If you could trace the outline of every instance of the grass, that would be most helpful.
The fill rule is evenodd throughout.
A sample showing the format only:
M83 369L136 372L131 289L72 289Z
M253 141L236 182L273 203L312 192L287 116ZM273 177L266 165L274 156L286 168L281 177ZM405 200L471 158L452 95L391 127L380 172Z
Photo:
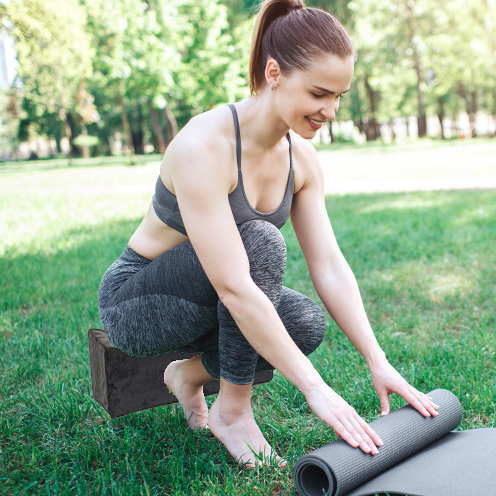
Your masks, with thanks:
M255 388L252 401L261 429L275 448L289 460L290 470L264 468L254 472L240 469L220 443L209 434L188 431L179 406L161 407L112 420L92 398L86 332L91 327L100 327L97 305L98 284L106 268L118 257L147 208L157 175L159 158L147 164L127 168L121 163L83 164L67 167L56 162L0 167L0 293L0 494L10 495L244 495L295 495L291 469L300 456L334 439L332 431L311 413L302 395L277 372L272 383ZM493 307L496 295L496 193L492 191L447 191L437 192L362 194L327 197L327 208L340 245L359 282L366 309L380 343L393 365L415 386L424 391L445 387L459 396L465 414L460 429L496 426L496 319ZM311 358L324 379L369 421L380 415L380 408L365 362L329 318L326 340ZM285 284L318 300L290 223L282 229L289 249ZM372 166L383 159L371 148L365 156ZM394 397L393 408L403 403Z

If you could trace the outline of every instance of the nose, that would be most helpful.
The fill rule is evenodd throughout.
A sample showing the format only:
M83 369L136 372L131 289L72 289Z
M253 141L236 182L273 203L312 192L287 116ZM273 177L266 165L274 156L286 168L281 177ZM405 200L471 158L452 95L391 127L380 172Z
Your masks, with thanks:
M321 109L320 113L325 119L330 121L334 120L336 112L336 107L333 101L332 103Z

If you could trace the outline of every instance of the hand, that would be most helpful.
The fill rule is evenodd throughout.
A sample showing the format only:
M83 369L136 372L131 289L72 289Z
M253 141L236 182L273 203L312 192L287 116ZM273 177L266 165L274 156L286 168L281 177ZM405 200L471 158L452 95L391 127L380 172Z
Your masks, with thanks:
M350 405L326 384L322 383L321 385L311 388L305 392L305 396L308 403L313 412L323 421L327 424L332 427L337 437L342 438L353 447L360 447L365 453L378 454L377 446L382 446L383 443L379 437L373 430L357 413Z
M433 403L432 398L419 391L413 387L385 360L378 365L371 367L372 381L375 389L380 399L382 415L387 415L390 411L390 405L388 396L393 393L396 393L404 399L425 417L438 415L439 406Z

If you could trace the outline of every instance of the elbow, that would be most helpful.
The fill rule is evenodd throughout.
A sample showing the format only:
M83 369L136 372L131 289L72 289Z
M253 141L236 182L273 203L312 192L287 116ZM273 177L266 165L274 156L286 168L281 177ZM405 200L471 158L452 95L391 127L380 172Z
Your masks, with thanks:
M219 299L229 311L233 315L238 315L242 312L246 305L246 302L250 295L256 288L255 284L250 276L249 280L239 281L239 280L232 284L226 283L220 285L216 289Z

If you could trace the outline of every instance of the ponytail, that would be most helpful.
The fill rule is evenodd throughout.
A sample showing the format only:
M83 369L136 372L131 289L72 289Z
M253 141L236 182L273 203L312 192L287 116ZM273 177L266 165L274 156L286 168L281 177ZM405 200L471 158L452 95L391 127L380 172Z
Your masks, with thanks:
M278 62L282 72L287 75L295 68L305 70L313 59L326 53L335 55L343 59L349 56L355 56L355 52L348 34L339 21L330 14L319 9L305 8L301 0L264 0L260 5L254 28L250 61L250 89L253 96L262 86L265 80L265 68L268 58L274 58Z

